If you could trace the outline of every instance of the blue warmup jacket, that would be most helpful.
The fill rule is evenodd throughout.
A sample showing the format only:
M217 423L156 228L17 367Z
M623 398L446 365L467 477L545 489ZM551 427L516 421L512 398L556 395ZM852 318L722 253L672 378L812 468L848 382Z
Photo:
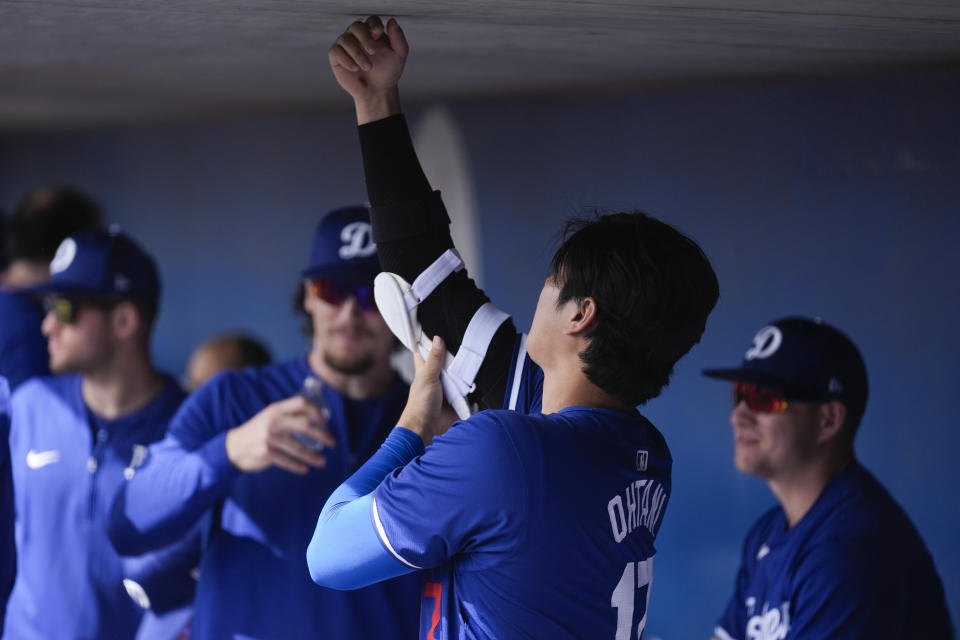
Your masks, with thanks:
M151 557L121 558L111 545L106 532L109 507L126 476L134 475L147 444L159 440L185 393L170 377L161 392L144 408L116 420L106 420L90 411L83 400L80 375L30 379L13 394L10 444L16 512L17 575L7 609L4 637L12 640L133 637L144 611L129 596L123 580L133 580L146 592L155 611L187 603L192 595L193 582L184 568L152 561Z
M214 523L204 553L197 590L192 638L273 638L286 640L293 638L417 638L421 578L416 574L346 594L316 586L310 579L304 559L319 514L329 494L374 452L393 427L406 399L407 387L399 380L382 398L353 402L326 385L323 390L331 412L329 426L338 446L326 451L327 467L299 476L274 467L258 474L241 474L227 459L224 443L227 431L242 424L270 404L298 394L305 377L313 375L304 356L288 362L221 374L195 392L178 412L164 441L151 447L146 464L118 496L111 519L111 537L120 550L134 554L166 543L182 534L207 511Z
M0 634L3 634L3 624L7 599L12 588L16 566L16 558L14 538L14 508L8 443L9 427L9 387L5 378L0 377Z

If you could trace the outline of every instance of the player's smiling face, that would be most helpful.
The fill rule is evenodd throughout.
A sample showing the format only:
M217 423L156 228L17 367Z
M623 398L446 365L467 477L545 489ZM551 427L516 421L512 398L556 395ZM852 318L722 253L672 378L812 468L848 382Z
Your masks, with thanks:
M354 296L339 304L331 304L318 297L308 287L303 306L312 318L315 347L321 351L325 363L337 372L349 375L358 375L366 372L376 364L389 359L394 343L393 335L377 310L362 311Z
M786 479L803 470L817 453L819 405L790 400L785 411L776 413L752 412L745 401L741 400L734 408L731 414L735 443L735 465L740 471L769 480Z

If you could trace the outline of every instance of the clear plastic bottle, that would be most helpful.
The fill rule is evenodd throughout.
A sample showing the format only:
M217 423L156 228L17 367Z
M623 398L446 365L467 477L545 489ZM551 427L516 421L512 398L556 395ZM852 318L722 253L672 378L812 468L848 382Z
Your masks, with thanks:
M320 379L314 376L308 376L304 379L300 394L321 411L325 419L329 420L330 414L323 392L323 384ZM291 437L301 443L315 451L320 452L324 447L323 443L308 435L297 433L292 433ZM325 428L325 424L320 426Z

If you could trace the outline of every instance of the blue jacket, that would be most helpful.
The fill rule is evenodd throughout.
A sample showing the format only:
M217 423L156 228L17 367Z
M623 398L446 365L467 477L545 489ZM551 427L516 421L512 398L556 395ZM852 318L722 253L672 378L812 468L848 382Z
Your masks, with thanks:
M224 443L227 431L246 422L269 404L295 395L311 371L304 356L288 362L221 374L193 394L176 415L165 440L151 447L146 464L117 498L111 520L111 535L119 550L134 554L173 541L209 510L213 526L203 557L195 605L193 638L416 638L419 614L420 576L415 574L369 588L345 593L317 587L311 580L303 558L321 510L330 493L377 448L395 424L406 398L407 387L399 381L380 399L353 402L326 385L323 390L331 413L329 427L339 444L326 452L327 466L300 477L275 467L256 474L241 474L227 459Z
M110 543L105 531L109 508L125 477L134 474L147 445L161 438L169 421L186 394L168 377L162 391L146 406L126 416L109 421L91 412L83 400L80 375L30 379L13 394L10 446L14 484L18 572L7 610L5 638L28 640L35 638L128 638L135 633L143 611L127 593L140 587L148 596L154 609L159 610L188 602L192 585L186 570L172 571L169 563L153 562L150 557L121 559Z
M3 624L7 599L12 588L16 567L16 556L14 538L14 508L8 443L9 427L9 388L6 379L0 376L0 634L3 634Z

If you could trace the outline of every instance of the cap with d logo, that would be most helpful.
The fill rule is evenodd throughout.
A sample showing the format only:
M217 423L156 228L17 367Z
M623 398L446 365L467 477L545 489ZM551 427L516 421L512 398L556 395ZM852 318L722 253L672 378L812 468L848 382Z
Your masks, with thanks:
M380 270L368 209L361 206L351 206L334 210L322 218L315 231L308 264L302 273L303 278L328 278L352 283L367 284L372 282Z
M143 300L157 302L160 294L160 280L154 261L132 238L113 227L110 231L97 230L78 233L64 240L60 245L50 266L51 276L47 282L25 292L32 295L52 293L69 297L93 296Z
M704 370L704 375L715 378L748 382L779 391L788 397L803 401L823 401L840 398L849 404L851 410L862 412L869 392L865 365L859 350L845 334L820 320L800 317L788 317L768 324L757 332L739 367L733 368Z

